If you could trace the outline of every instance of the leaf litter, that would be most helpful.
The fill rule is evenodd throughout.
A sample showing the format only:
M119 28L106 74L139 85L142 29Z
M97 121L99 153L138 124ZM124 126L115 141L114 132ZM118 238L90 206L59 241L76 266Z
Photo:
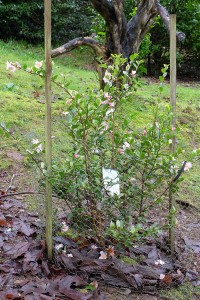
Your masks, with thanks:
M65 236L58 236L54 237L54 258L52 262L48 262L46 256L46 248L45 241L38 238L40 234L39 222L37 222L38 214L29 214L21 202L15 199L6 199L0 203L0 245L1 249L0 256L0 299L39 300L60 300L64 299L81 300L106 300L106 297L99 287L103 284L111 285L117 287L127 288L134 292L143 292L153 294L158 288L171 287L181 284L187 276L194 283L199 282L198 273L187 270L168 257L165 252L162 252L155 242L147 245L138 245L128 250L126 254L130 257L142 256L143 258L140 263L128 264L124 262L115 254L114 247L109 246L107 250L85 241L81 245L72 239ZM184 240L186 246L195 252L199 252L199 241L190 240L186 238Z

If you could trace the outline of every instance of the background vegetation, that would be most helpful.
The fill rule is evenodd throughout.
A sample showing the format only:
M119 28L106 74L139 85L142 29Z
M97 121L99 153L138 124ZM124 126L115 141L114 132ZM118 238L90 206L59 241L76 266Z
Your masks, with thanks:
M59 44L62 44L76 37L96 34L101 40L104 36L104 23L99 15L98 16L86 0L82 1L78 0L62 0L58 1L52 0L52 19L53 31L52 33L53 47ZM0 28L1 26L0 38L4 40L14 39L15 40L25 40L29 43L37 44L43 42L43 1L39 0L29 1L16 0L18 1L6 0L0 1ZM200 74L200 33L199 29L200 19L200 5L198 0L193 0L181 1L177 1L177 24L178 30L183 31L186 35L186 40L178 45L177 51L178 65L178 76L189 76L195 78L199 78ZM141 55L146 58L149 75L157 75L163 64L169 62L169 37L167 32L159 17L157 17L150 32L146 37L141 47ZM136 12L137 1L125 0L125 11L127 19ZM162 3L170 12L172 1L168 0L163 0Z
M2 29L0 34L0 38L6 40L10 39L21 40L25 40L29 43L37 44L39 43L43 43L44 35L44 22L43 18L44 8L44 1L39 0L27 1L18 0L14 1L7 0L0 3L0 25ZM52 36L53 44L63 43L75 37L89 34L91 29L92 19L94 16L93 10L89 8L87 1L73 0L62 0L60 1L52 0Z

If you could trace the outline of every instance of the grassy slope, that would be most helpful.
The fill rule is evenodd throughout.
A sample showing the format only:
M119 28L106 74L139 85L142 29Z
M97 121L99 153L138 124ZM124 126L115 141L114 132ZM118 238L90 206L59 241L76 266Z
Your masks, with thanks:
M30 145L33 138L38 138L43 141L44 131L44 93L43 80L35 76L29 75L23 72L18 72L14 74L6 71L6 61L25 63L29 66L33 66L35 61L43 59L43 50L40 48L33 48L11 42L7 44L0 42L0 116L0 122L5 122L8 128L12 130L12 137L1 136L0 149L0 170L8 170L12 167L14 162L12 158L7 156L7 153L12 150L18 151L23 154L26 154L26 149L30 149ZM181 135L178 142L187 149L199 148L200 144L200 135L199 131L200 125L200 86L196 85L186 85L178 84L177 89L177 115L178 121L181 127ZM67 58L56 60L56 65L57 71L66 75L68 81L71 81L69 88L77 90L84 90L90 85L98 87L96 75L94 71L89 71L89 65L92 61L87 51L82 53L78 52L74 55L70 54ZM148 80L144 80L144 85L126 105L123 110L122 114L128 114L132 125L137 128L145 126L149 120L149 106L157 100L158 92L158 83L148 84ZM54 100L52 104L53 112L53 135L55 135L54 144L54 154L55 158L59 154L66 155L67 143L65 131L60 122L60 115L62 110L65 110L65 102L67 98L66 94L59 93L57 89L53 87ZM179 198L198 204L200 203L199 165L196 165L189 174L187 180L182 187ZM163 299L186 299L184 296L185 293L184 288L178 290L166 292L162 295ZM169 102L169 84L164 87L164 101ZM35 90L39 93L39 97L34 97Z
M28 148L33 138L38 138L43 141L44 131L44 84L42 79L36 76L27 74L25 72L21 71L14 73L6 71L6 61L24 63L31 67L36 60L43 60L43 50L40 48L32 48L22 44L13 43L5 44L0 41L0 54L1 58L0 65L0 122L5 122L7 127L13 132L12 138L6 138L5 136L0 145L0 170L8 166L13 163L7 159L6 152L9 149L17 149L24 154ZM87 87L89 82L95 87L96 75L94 71L86 71L83 69L73 68L74 58L70 54L69 59L58 60L58 65L56 61L56 72L65 74L68 83L70 81L69 89L79 90L83 87ZM52 105L53 119L53 135L62 140L63 134L55 120L60 116L60 112L65 109L66 95L58 92L55 86L52 86L54 98ZM79 57L76 63L81 65L85 61L84 56L78 53ZM69 67L66 69L66 62L69 61ZM34 97L36 92L39 97ZM90 63L90 56L87 57Z
M6 71L6 61L25 63L29 66L33 66L36 60L43 60L43 49L29 47L25 45L11 42L7 44L0 42L0 54L1 58L0 65L0 122L5 122L7 126L14 132L12 138L4 137L1 142L0 147L0 169L4 169L13 163L11 159L8 159L6 153L11 149L17 149L24 154L26 149L30 149L30 145L33 138L38 138L43 141L44 131L44 89L43 80L36 76L27 74L21 70L15 73ZM200 144L200 85L185 85L178 83L177 88L177 116L178 122L181 128L181 134L179 140L180 145L187 149L199 148ZM89 50L82 52L78 52L71 54L64 58L55 60L56 73L64 74L68 82L70 82L69 89L82 91L86 90L88 86L98 87L96 72L89 70L92 61L91 54ZM132 125L137 128L145 126L150 119L149 114L149 108L156 100L158 96L158 87L159 83L154 80L152 84L148 80L144 80L144 84L127 103L123 110L122 114L128 114ZM54 153L55 158L59 154L66 155L67 145L65 131L60 121L61 111L65 110L65 103L68 96L53 86L53 93L54 97L52 105L53 117ZM182 187L184 193L180 193L180 198L194 203L199 204L200 195L199 176L200 176L198 163L190 173L187 181ZM167 104L169 101L169 84L166 84L163 93L163 99ZM34 97L36 91L39 97Z

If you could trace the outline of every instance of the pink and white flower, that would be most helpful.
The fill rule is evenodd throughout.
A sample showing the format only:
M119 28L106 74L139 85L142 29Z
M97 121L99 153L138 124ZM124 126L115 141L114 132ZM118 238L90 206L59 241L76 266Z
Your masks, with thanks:
M39 144L35 150L37 153L43 152L42 151L43 149L42 144Z
M147 131L144 129L143 131L143 135L147 136L145 135L147 135Z
M192 169L192 163L190 162L186 162L184 169L184 171L188 171L191 167Z
M108 83L111 87L112 85L112 84L111 80L112 76L110 72L109 72L107 69L103 78L104 83Z
M79 154L78 153L74 153L74 158L78 158L79 156Z
M64 111L61 113L63 117L64 117L70 113L68 112L64 112Z
M124 150L120 148L118 150L119 155L120 154L124 154Z
M40 69L42 67L43 63L43 61L38 62L40 61L36 61L35 64L35 68Z
M103 105L108 104L108 100L104 100L106 101L101 101L101 103L99 104Z
M113 102L108 102L108 104L110 107L114 107L115 105L115 103Z
M112 107L111 109L107 110L106 115L107 116L115 111L114 110Z
M137 76L136 75L136 71L132 70L131 75L133 77Z
M123 149L125 150L125 149L130 147L130 144L129 143L125 141L123 145Z
M6 66L6 70L8 70L12 72L15 72L16 71L16 67L11 63L13 62L8 62L7 60Z
M104 98L106 98L109 102L112 98L112 96L108 94L108 92L107 92L105 93L104 94Z
M33 145L39 144L39 140L37 139L33 139L32 142Z

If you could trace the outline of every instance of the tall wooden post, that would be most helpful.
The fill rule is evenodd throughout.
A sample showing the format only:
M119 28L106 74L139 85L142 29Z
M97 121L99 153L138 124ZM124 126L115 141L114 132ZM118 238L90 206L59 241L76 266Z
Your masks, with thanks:
M173 115L172 123L172 127L176 127L176 14L171 14L170 17L170 96L171 108ZM169 239L170 245L171 255L174 256L175 250L175 217L174 213L171 212L174 211L175 205L175 201L174 196L172 192L172 189L170 187L169 194L169 204L170 222ZM176 140L173 136L171 148L173 154L176 148Z
M51 75L52 71L51 56L51 0L44 0L44 4L45 10L44 9L45 27L45 64L46 68L45 79L45 101L46 105L45 118L45 153L47 173L46 182L46 237L47 251L48 259L51 260L52 258L52 188L51 184L48 179L48 177L51 173L52 163L52 155L51 122Z

